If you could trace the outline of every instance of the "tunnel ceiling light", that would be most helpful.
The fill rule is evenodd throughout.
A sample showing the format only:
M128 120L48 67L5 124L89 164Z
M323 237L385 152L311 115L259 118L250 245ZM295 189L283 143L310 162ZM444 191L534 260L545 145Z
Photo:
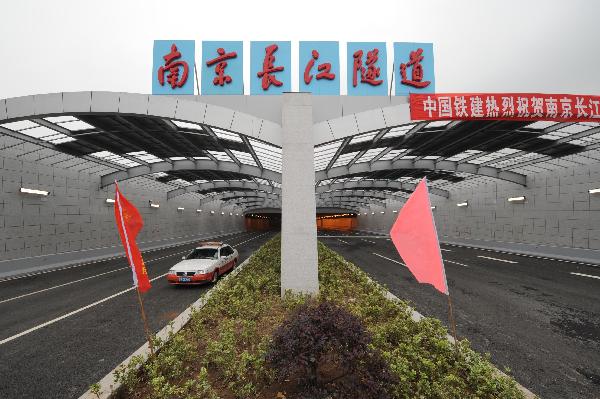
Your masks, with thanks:
M594 188L596 189L591 189L589 190L589 194L600 194L600 188Z
M196 211L197 213L201 213L202 211L202 209L197 209Z
M468 206L468 202L466 201L464 202L457 203L457 206L460 207L464 207Z
M178 207L177 209L178 211L182 211L186 208L182 207Z
M524 202L526 198L525 196L520 196L518 197L510 197L506 200L509 202Z
M382 211L379 213L384 214L385 214L385 211Z
M431 210L435 210L436 208L436 206L431 206Z
M223 212L221 212L222 217L224 215L226 214Z
M393 210L393 213L398 213L398 210Z
M47 196L49 193L48 191L42 190L33 189L21 187L20 190L21 193L37 195L43 196Z
M106 203L110 204L115 203L115 200L111 198L107 198L106 201Z
M158 208L161 206L157 203L153 203L150 199L149 203L150 207L154 208Z
M210 213L213 214L216 212L213 210L211 210Z
M375 212L372 212L371 215L375 215Z

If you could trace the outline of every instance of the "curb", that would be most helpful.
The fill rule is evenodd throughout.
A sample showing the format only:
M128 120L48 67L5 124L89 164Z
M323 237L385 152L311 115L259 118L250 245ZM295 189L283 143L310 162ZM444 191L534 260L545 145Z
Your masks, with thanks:
M235 269L222 279L205 294L186 309L170 323L158 332L156 335L164 343L168 342L168 337L180 331L189 322L193 310L197 310L202 308L210 298L213 290L219 286L222 282L239 273L250 260L252 255ZM139 348L98 382L100 388L99 395L93 394L89 388L79 399L110 399L115 392L121 387L120 383L115 381L115 372L120 366L125 366L136 356L142 356L144 363L148 358L151 352L147 341ZM386 299L396 302L401 300L373 279L365 272L363 272L369 281L380 287L384 291ZM515 380L517 386L527 399L536 399L538 397ZM411 317L413 321L418 322L425 318L422 314L410 307L411 311ZM497 374L504 377L508 376L492 364ZM446 339L453 344L455 343L454 337L446 333Z
M239 265L222 279L221 279L201 297L193 303L180 314L170 323L159 331L156 335L164 343L168 342L168 338L182 329L189 321L194 310L201 309L210 298L214 289L218 287L223 282L239 273L252 258L252 255ZM136 356L141 356L144 362L148 359L150 352L149 344L146 342L99 381L100 391L99 395L93 394L89 388L79 399L110 399L115 392L121 387L121 383L115 381L115 371L120 367L126 365Z

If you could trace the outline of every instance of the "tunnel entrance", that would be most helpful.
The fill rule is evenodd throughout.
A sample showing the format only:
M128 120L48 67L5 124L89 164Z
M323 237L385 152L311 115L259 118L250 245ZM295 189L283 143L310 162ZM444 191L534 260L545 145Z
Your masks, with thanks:
M357 226L357 215L353 213L317 213L316 218L316 222L317 230L329 231L333 230L342 231L353 231ZM247 231L256 231L281 230L281 213L250 213L245 215L245 226Z
M323 214L317 214L316 221L318 230L330 230L349 231L353 230L357 227L357 223L356 214L350 213L325 213Z
M245 226L247 231L257 231L280 230L281 228L281 213L251 213L245 215Z

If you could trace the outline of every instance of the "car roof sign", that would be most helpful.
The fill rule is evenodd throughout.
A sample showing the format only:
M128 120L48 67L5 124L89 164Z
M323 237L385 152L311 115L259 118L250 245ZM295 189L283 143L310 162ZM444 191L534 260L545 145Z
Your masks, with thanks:
M222 246L223 244L222 242L216 241L207 241L205 242L201 242L197 245L200 247L207 246Z

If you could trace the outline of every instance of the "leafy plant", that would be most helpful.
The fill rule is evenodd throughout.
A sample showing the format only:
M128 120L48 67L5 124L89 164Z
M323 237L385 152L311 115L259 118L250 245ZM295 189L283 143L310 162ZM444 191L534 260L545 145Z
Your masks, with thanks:
M447 332L439 320L427 318L417 322L411 318L411 310L406 302L387 299L381 286L371 281L364 272L319 242L319 270L320 292L318 298L286 293L282 299L280 292L280 238L276 237L259 249L235 278L223 280L214 290L202 309L193 313L187 326L164 345L157 338L154 345L161 348L141 368L142 359L135 358L116 372L116 378L124 384L124 397L167 399L217 399L217 393L225 397L248 398L263 397L268 390L284 391L294 381L304 381L284 396L297 399L348 398L433 398L524 399L513 379L498 374L487 357L474 352L466 340L460 341L458 351L446 339Z
M141 382L139 371L140 366L144 364L144 359L142 355L138 355L132 357L130 361L125 365L121 365L115 370L114 375L115 382L117 382L121 384L123 388L121 389L127 393L133 392L137 384Z
M96 395L96 397L100 398L100 394L102 393L100 384L98 383L94 383L92 384L91 384L89 389L92 394Z
M308 304L300 306L275 332L266 359L274 369L279 378L296 378L306 385L306 393L315 392L332 391L342 396L368 398L386 398L395 380L380 355L369 347L371 338L359 319L344 309L330 302L324 302L317 304Z

